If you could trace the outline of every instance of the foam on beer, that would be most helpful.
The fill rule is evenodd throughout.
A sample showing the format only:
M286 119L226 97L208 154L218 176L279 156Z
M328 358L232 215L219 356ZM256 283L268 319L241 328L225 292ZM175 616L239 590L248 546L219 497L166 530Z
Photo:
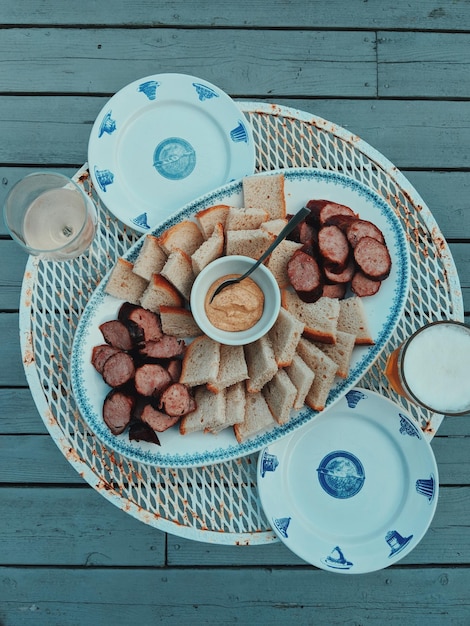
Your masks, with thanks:
M470 388L468 374L470 370L470 333L468 328L456 325L436 324L417 334L407 348L403 364L403 374L410 389L419 401L441 413L451 412L456 413L470 409Z

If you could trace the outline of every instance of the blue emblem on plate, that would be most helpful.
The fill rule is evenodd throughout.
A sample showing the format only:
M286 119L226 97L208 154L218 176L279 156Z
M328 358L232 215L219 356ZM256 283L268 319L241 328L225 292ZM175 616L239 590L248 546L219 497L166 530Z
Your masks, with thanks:
M147 220L147 213L142 213L131 220L134 224L140 227L147 229L151 228L150 227Z
M99 129L99 138L101 138L104 133L111 134L116 130L116 121L111 117L112 113L111 111L106 113L103 119Z
M140 84L138 87L138 91L145 94L148 99L152 101L156 99L156 94L157 88L161 85L158 81L150 80Z
M109 170L98 170L95 165L94 173L100 188L104 192L106 192L108 186L114 182L114 174Z
M185 178L191 174L196 164L196 154L193 148L189 142L179 137L170 137L159 143L154 152L153 159L153 164L158 173L164 177L171 180L180 180Z
M328 556L323 559L321 559L324 564L331 568L338 569L350 569L354 564L345 558L343 553L340 547L336 546Z
M409 543L413 537L413 535L406 537L401 536L396 530L388 532L385 537L386 542L388 543L391 549L389 556L390 559L393 555L394 556L403 550Z
M279 461L276 455L271 454L265 449L261 458L261 475L264 479L266 472L274 472L279 465Z
M286 517L282 518L273 518L273 523L275 527L278 531L284 538L288 538L287 530L291 520L291 517Z
M428 479L418 479L415 484L416 490L419 494L425 496L428 500L430 504L434 498L435 492L435 486L436 486L433 474L432 473Z
M349 409L350 408L355 409L359 401L367 398L366 394L358 390L353 389L347 393L346 394L346 398Z
M324 491L335 498L346 499L355 496L362 489L365 479L365 475L363 465L356 456L348 452L340 450L332 452L325 456L322 460L317 470L319 482Z
M198 95L200 101L211 99L215 97L219 97L219 94L214 90L207 86L200 83L192 83Z
M248 133L246 128L242 121L239 120L237 127L231 130L230 135L233 142L241 142L248 143Z
M421 438L420 433L417 426L412 423L408 417L400 413L399 412L400 422L400 433L403 435L408 435L412 437Z

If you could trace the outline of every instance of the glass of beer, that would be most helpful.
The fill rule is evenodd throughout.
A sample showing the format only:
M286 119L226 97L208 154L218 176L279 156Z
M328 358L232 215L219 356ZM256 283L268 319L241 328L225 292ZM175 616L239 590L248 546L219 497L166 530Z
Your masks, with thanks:
M470 412L470 327L461 322L444 320L430 323L419 329L394 351L389 355L385 370L385 374L392 388L399 394L418 405L437 413L448 415L458 415Z
M10 234L14 240L30 254L53 260L65 260L74 258L81 254L90 246L96 232L97 216L93 202L75 182L62 174L50 172L44 173L29 174L16 183L9 192L4 205L4 220Z

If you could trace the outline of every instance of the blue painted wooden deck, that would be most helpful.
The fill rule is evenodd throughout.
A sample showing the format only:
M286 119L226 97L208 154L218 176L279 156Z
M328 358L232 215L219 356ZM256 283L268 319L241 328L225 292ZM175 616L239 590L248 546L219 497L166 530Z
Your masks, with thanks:
M137 78L158 72L181 72L203 77L238 99L286 104L335 122L367 141L400 168L425 200L450 245L462 284L466 322L470 322L470 1L292 0L241 0L232 4L207 0L79 2L2 0L0 23L0 201L21 175L47 167L72 175L86 160L89 131L104 102L116 91ZM18 337L19 298L26 257L0 226L0 626L203 624L279 624L470 625L470 416L446 418L432 444L440 470L440 501L430 529L418 547L400 563L375 574L345 577L329 574L304 563L279 543L265 546L231 547L184 540L149 527L109 503L84 482L56 447L37 412L24 376Z

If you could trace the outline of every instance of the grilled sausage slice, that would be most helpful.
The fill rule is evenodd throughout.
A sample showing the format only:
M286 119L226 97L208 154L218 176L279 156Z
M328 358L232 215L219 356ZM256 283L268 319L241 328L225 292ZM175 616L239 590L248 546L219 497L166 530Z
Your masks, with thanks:
M325 268L334 273L341 273L346 267L349 259L350 249L349 244L346 236L339 227L333 225L322 227L318 234L318 241L319 251L324 263Z
M359 240L354 249L354 258L359 268L367 278L377 281L381 281L388 277L391 270L392 263L390 255L386 245L371 237L365 236Z
M102 373L103 379L110 387L119 387L124 385L134 378L135 370L134 362L131 356L125 352L120 351L111 356L105 361Z
M381 281L372 280L364 275L362 271L357 271L354 276L351 282L351 289L357 296L362 297L366 297L374 295L379 291L381 285Z
M292 256L287 265L287 273L291 284L299 297L306 302L313 302L319 299L322 294L323 282L323 276L317 261L311 256L302 250L297 250Z
M92 352L91 362L96 371L102 374L104 365L107 359L111 356L119 352L119 349L115 348L108 344L101 344L93 347Z
M382 232L376 225L369 221L358 219L349 224L346 229L346 236L352 248L355 248L359 241L364 237L369 237L375 239L385 245L385 240Z
M170 335L163 335L161 339L157 341L148 341L141 347L140 351L141 355L152 358L165 359L170 359L179 356L183 353L185 346L184 341Z
M126 429L130 422L135 404L135 397L119 389L112 389L107 395L103 404L103 417L104 421L110 430L114 435L119 435Z
M131 423L129 430L129 439L139 441L146 441L157 445L161 445L157 435L153 429L147 424L141 421L135 421Z
M153 396L157 396L167 388L172 382L169 372L161 364L144 364L136 369L134 379L136 391L140 394L147 397Z
M163 392L160 399L159 408L163 409L170 417L183 416L195 410L196 408L196 403L186 386L180 383L174 383Z
M179 422L181 416L170 416L160 411L151 404L153 403L147 403L143 408L140 418L143 422L149 425L155 432L163 432Z
M121 307L118 314L118 319L125 324L129 322L137 325L142 331L144 341L158 341L163 335L160 318L157 314L138 305L136 305L126 302Z
M118 320L110 320L100 325L99 328L106 343L121 350L131 350L134 346L130 332L127 326L122 322Z

